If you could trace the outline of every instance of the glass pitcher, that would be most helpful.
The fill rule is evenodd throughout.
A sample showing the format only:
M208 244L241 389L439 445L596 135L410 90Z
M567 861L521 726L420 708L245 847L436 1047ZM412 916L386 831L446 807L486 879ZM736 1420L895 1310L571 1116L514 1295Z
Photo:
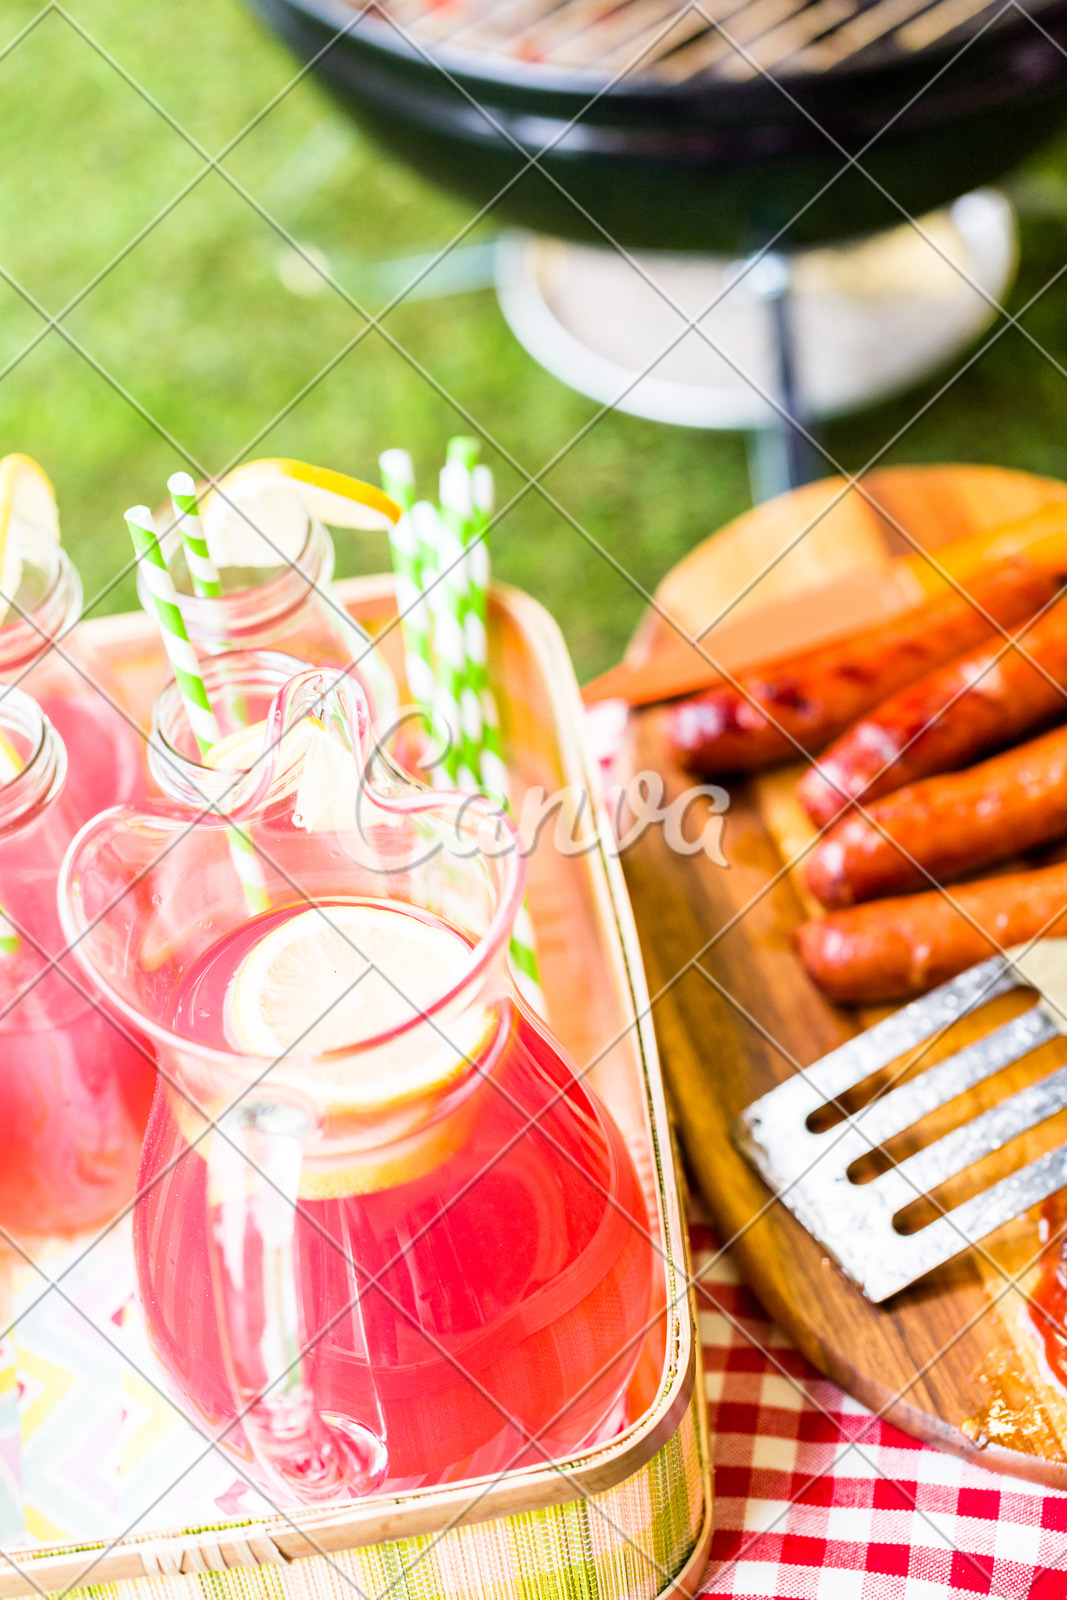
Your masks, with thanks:
M54 889L61 859L80 822L68 795L68 760L62 741L34 701L16 688L0 692L0 1227L18 1238L78 1231L104 1224L133 1198L138 1161L156 1077L150 1048L131 1035L127 1025L109 1017L81 971L65 957Z
M369 710L356 688L315 670L296 676L273 701L257 757L236 773L185 765L183 802L114 811L83 828L65 861L60 893L64 927L96 982L155 1042L162 1072L144 1149L135 1226L137 1266L150 1338L185 1408L276 1493L301 1502L436 1483L556 1459L617 1430L650 1311L652 1256L646 1211L631 1158L612 1118L512 989L504 958L525 875L511 829L485 800L418 788L369 745ZM251 844L259 867L253 910L240 852ZM190 792L210 800L195 821Z
M12 532L20 542L21 568L18 590L13 597L0 597L0 684L17 686L33 696L65 744L69 760L66 794L81 822L111 804L139 799L146 791L143 736L118 708L117 688L105 654L94 646L84 629L74 630L82 609L83 591L78 573L56 540L22 520Z
M276 650L315 666L335 667L350 674L364 691L376 719L390 715L397 707L397 686L380 650L371 646L370 636L349 614L332 587L335 558L333 541L324 524L310 517L301 500L293 493L280 488L271 495L273 510L298 526L287 529L286 545L300 550L296 559L261 568L221 567L219 575L224 593L213 597L194 594L184 549L174 533L162 537L181 602L181 611L199 658L229 651ZM137 574L141 604L151 607L142 572ZM269 553L271 540L262 546Z

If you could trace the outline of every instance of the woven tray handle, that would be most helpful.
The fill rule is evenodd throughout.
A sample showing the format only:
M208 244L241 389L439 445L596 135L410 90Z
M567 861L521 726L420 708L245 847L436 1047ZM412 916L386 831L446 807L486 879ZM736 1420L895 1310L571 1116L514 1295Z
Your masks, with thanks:
M341 1416L322 1416L306 1376L309 1341L300 1334L302 1321L295 1256L299 1181L304 1143L313 1119L301 1108L287 1103L248 1100L220 1121L219 1131L208 1143L208 1243L220 1334L227 1371L242 1426L259 1463L275 1486L279 1483L305 1503L365 1493L381 1484L388 1464L380 1407L375 1429ZM346 1308L330 1307L326 1320L327 1331Z

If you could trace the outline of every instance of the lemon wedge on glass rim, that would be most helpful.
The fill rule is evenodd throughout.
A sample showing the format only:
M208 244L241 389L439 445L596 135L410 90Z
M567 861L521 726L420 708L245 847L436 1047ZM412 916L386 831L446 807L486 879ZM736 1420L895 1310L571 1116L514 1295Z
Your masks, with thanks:
M298 559L303 546L308 516L334 527L386 531L400 519L401 508L379 488L337 471L286 458L269 458L246 463L226 474L203 498L200 514L209 553L216 566L267 567Z
M4 619L10 602L17 593L21 578L23 553L19 533L22 523L37 528L58 542L60 538L58 511L54 489L47 475L33 458L19 454L11 454L0 460L0 624Z
M358 827L356 804L356 773L352 751L329 733L318 719L309 713L283 732L277 752L266 753L263 748L267 720L241 728L219 740L202 758L205 766L212 770L244 772L261 762L274 761L272 793L279 794L278 779L288 780L294 797L293 824L310 833L329 830L344 832Z

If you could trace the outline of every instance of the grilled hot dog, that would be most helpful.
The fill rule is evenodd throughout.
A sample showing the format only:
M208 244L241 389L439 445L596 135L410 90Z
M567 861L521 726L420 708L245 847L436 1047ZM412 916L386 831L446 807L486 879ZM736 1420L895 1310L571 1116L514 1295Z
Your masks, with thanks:
M929 886L928 874L938 882L974 873L993 863L1067 835L1067 728L1061 728L960 773L939 776L902 789L835 824L809 859L805 874L808 885L823 905L834 908Z
M846 1005L904 1000L922 993L1002 949L1044 933L1067 934L1067 863L1009 876L980 879L956 887L951 894L966 916L937 891L871 903L800 925L796 935L800 955L813 980L830 999Z
M1024 655L996 638L892 696L837 740L798 784L798 796L817 827L832 821L853 796L866 802L931 775L950 771L1036 728L1054 716L1067 714L1067 696L1060 690L1067 685L1067 600L1060 600L1034 625L1017 633Z
M705 775L754 770L797 754L797 747L814 755L860 716L892 694L959 655L998 637L969 599L952 592L876 627L764 668L743 672L737 680L744 693L724 684L668 708L665 714L667 738L684 764ZM1055 595L1061 576L1016 558L970 580L969 595L1000 627L1012 627L1034 615Z

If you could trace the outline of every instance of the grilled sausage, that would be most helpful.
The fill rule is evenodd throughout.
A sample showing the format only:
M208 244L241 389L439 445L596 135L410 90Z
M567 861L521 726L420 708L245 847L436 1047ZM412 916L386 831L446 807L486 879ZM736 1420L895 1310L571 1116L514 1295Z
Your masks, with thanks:
M873 628L764 668L748 670L737 678L743 693L728 685L719 685L666 709L667 740L685 765L705 775L757 769L796 754L796 745L814 755L860 716L903 687L996 635L970 599L952 592ZM1032 616L1055 595L1061 576L1016 558L970 580L969 595L1000 627L1012 627Z
M960 911L938 891L870 903L801 925L797 932L798 951L813 980L830 999L846 1005L904 1000L925 992L992 954L1045 933L1067 934L1067 862L1015 875L974 880L951 891Z
M867 802L931 775L962 767L987 751L1018 738L1067 710L1067 615L1067 600L1061 600L1031 627L1017 632L1025 654L1006 647L999 637L926 676L891 697L832 744L798 784L798 797L819 828L837 816L852 796Z
M927 887L931 876L937 883L975 873L988 865L1067 835L1067 728L1061 728L960 773L939 776L900 790L835 824L810 856L805 873L807 884L823 905L835 909L864 901Z

